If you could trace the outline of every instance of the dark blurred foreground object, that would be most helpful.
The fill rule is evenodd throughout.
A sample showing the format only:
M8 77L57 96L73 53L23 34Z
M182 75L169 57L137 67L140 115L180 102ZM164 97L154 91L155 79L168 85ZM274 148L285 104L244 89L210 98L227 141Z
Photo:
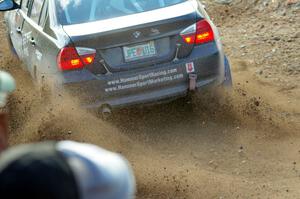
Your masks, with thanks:
M22 198L37 199L130 199L134 198L135 190L135 180L131 168L126 160L119 155L105 150L93 145L78 143L70 141L56 142L58 143L51 142L23 145L12 148L4 152L0 156L0 199L18 199Z
M5 107L7 100L8 94L9 94L15 90L15 82L13 78L9 73L2 71L0 71L0 116L0 152L6 148L8 144L7 140L8 140L8 122L7 113L1 108Z

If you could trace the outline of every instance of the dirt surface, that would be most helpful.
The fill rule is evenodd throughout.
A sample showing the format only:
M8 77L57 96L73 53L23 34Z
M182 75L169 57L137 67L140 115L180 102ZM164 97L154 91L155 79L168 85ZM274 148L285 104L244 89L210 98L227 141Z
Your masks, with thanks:
M18 88L11 98L8 106L11 112L10 139L11 145L28 142L52 139L58 140L69 139L93 143L123 154L131 161L136 175L138 187L137 199L169 199L248 198L300 198L300 74L300 18L299 1L250 0L246 1L233 1L229 6L206 1L208 11L220 29L226 52L229 56L232 66L234 82L234 88L231 94L225 94L218 91L194 96L189 100L180 100L159 106L118 111L113 122L103 122L93 114L79 108L74 99L64 94L51 98L47 102L40 100L39 92L27 73L22 70L19 62L10 57L5 40L5 30L1 32L0 64L2 68L11 72L17 80Z

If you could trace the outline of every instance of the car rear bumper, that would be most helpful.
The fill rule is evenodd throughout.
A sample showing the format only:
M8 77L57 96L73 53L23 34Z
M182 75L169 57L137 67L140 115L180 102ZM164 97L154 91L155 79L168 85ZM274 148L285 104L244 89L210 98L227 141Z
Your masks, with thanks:
M193 63L195 69L190 73L197 74L196 89L198 90L219 85L224 81L224 56L213 42L208 44L195 47L193 51L189 57L172 62L154 66L143 68L139 70L133 70L105 75L95 75L87 70L74 71L63 73L60 79L60 85L72 94L78 97L82 105L87 108L98 108L104 105L107 105L113 108L124 107L138 104L157 103L169 99L173 99L184 96L188 93L189 87L189 73L186 67L188 63Z
M96 102L97 103L84 105L85 108L92 109L100 107L104 105L108 105L113 108L118 108L131 106L139 104L159 104L159 103L171 100L177 99L177 98L186 96L188 92L188 84L186 85L179 85L175 87L172 87L155 90L143 93L139 93L120 97L111 99L111 100L98 101ZM197 92L201 89L212 87L218 85L218 82L215 77L211 79L209 79L197 82Z

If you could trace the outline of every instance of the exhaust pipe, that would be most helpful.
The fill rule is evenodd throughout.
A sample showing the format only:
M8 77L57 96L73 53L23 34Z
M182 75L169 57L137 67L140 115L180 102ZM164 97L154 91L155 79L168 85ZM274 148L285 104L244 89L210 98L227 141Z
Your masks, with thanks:
M110 119L108 118L111 118L112 114L112 111L109 105L104 105L100 108L100 112L101 116L104 120Z

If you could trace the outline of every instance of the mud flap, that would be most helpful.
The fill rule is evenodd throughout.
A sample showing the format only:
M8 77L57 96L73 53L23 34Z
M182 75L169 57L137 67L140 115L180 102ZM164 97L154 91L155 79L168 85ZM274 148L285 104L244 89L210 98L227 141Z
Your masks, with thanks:
M197 74L192 74L194 73L190 74L189 75L189 91L195 91L196 89L197 78Z
M227 57L225 55L224 59L225 71L225 79L223 83L223 86L227 88L232 88L232 78L230 64Z

